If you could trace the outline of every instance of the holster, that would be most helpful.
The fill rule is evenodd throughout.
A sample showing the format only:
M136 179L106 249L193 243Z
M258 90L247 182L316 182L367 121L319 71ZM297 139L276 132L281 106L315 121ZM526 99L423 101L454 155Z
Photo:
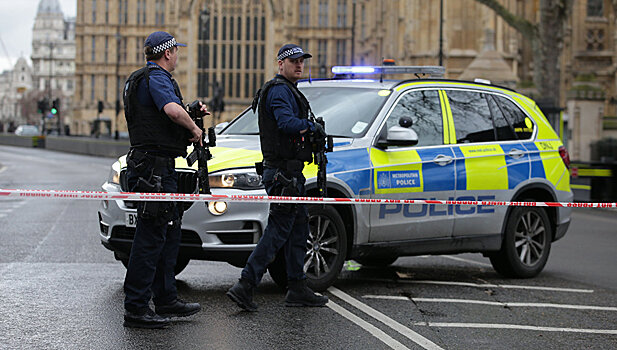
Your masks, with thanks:
M132 148L127 157L127 164L135 170L139 176L136 184L130 190L134 192L142 192L159 193L163 191L162 179L168 166L173 163L173 158L150 155L144 152ZM172 201L145 201L139 203L137 213L140 218L147 220L156 220L158 224L163 224L172 221L176 215L176 203Z
M297 177L291 176L287 176L278 169L274 176L273 180L275 184L274 187L275 191L274 195L279 196L297 197L300 193L298 187L298 181ZM272 210L278 210L283 211L287 213L292 213L297 209L297 205L290 203L276 203L272 205Z

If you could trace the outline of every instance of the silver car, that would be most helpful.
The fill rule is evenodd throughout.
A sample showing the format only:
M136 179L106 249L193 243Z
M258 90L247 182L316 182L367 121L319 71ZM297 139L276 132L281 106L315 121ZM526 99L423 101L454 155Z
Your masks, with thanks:
M556 134L533 101L511 90L486 84L436 79L390 80L340 79L302 82L298 85L310 102L314 113L325 120L327 133L334 136L334 151L328 154L327 177L328 197L368 198L523 201L571 201L567 152ZM312 289L323 290L334 283L345 261L352 259L364 265L386 266L401 256L479 252L488 256L497 271L507 276L532 277L540 273L546 263L552 242L564 236L570 222L570 208L554 208L456 205L379 204L375 205L309 205L310 235L304 267ZM224 261L242 267L267 224L268 204L231 201L187 204L182 227L182 241L176 269L178 273L193 259ZM208 162L212 194L266 195L253 163L260 161L257 116L247 109L222 130L212 151L214 158ZM126 264L134 232L135 202L117 200L102 202L99 209L100 237L104 246L113 251L117 259ZM179 157L176 162L181 192L192 193L196 190L195 170ZM120 191L124 186L125 158L121 157L113 166L108 181L102 185L105 191ZM269 267L270 276L283 288L286 284L284 257L280 254ZM316 195L316 165L305 166L308 195Z

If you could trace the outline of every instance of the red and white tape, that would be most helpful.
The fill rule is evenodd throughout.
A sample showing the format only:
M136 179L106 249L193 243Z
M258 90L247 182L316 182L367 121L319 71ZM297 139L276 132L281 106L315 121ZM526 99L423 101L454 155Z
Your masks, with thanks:
M301 197L246 195L221 195L170 193L150 193L116 192L80 191L60 190L39 190L17 189L0 189L0 198L31 198L93 200L121 200L144 201L222 201L227 202L231 201L252 202L285 203L342 204L431 204L489 206L561 207L580 208L617 208L617 203L592 203L570 202L520 202L498 201L465 201L455 200L387 199L339 198Z

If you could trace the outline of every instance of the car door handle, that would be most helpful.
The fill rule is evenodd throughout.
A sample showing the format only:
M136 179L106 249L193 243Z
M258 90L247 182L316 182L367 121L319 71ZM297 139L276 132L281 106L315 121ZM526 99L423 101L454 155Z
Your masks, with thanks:
M433 160L433 162L441 166L444 166L449 164L453 161L453 157L440 154L441 155L437 155Z
M509 156L515 159L518 159L524 156L526 154L522 151L517 149L513 149L508 153L508 157Z

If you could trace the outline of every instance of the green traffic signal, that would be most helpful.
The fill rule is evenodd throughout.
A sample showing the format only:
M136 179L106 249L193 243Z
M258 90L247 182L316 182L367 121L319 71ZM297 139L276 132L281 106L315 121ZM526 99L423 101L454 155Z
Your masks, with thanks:
M57 109L56 108L52 108L51 111L51 112L53 115L57 114Z

